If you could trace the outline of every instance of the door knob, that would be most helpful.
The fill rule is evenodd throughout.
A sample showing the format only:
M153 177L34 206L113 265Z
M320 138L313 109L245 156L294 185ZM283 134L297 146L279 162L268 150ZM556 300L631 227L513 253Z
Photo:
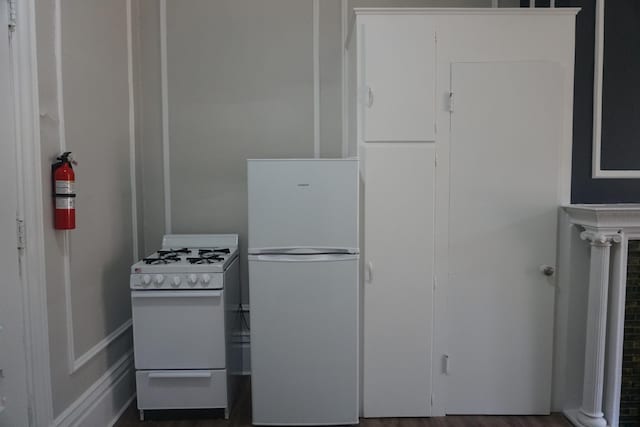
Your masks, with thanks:
M553 276L555 273L555 268L551 266L547 265L541 265L540 268L540 272L544 275L548 277Z

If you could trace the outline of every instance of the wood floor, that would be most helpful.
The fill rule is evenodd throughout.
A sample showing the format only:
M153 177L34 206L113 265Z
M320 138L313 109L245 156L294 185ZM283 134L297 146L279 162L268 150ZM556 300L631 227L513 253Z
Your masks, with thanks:
M126 411L114 427L238 427L251 426L251 406L248 382L244 387L229 420L224 420L221 414L191 412L186 414L167 411L146 413L148 419L144 421L139 421L135 401ZM571 424L561 415L556 414L549 416L453 416L429 418L400 418L360 419L360 427L571 427Z

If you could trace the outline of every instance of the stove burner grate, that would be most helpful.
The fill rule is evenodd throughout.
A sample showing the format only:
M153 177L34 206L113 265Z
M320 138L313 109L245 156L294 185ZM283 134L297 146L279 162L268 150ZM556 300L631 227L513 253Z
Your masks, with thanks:
M210 249L199 249L197 253L201 256L213 255L224 254L229 254L231 249L227 248L212 248Z
M158 250L157 252L160 258L171 257L177 257L181 254L189 254L190 250L187 248L176 249L170 248L172 249L162 250Z
M143 258L143 261L148 265L158 265L175 263L180 261L180 260L177 256L173 255L169 255L165 254L165 255L160 254L159 257L155 258L150 257L148 258Z
M192 264L211 264L218 263L224 261L224 258L218 256L210 255L212 256L190 257L186 259Z

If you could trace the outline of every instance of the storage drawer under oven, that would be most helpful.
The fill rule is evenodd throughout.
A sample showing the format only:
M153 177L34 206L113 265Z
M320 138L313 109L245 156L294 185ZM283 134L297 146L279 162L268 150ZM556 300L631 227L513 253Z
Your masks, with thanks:
M221 408L227 407L227 395L226 370L213 371L209 370L183 371L177 370L165 370L161 371L136 371L137 407L142 410L163 409L188 409Z
M222 290L194 291L178 290L177 291L132 291L132 310L135 365L137 369L226 369L225 356L224 294Z

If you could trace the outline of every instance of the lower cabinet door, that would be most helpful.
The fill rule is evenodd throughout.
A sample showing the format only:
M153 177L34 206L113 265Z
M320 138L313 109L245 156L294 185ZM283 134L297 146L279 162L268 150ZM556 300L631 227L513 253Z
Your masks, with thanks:
M367 417L421 417L430 416L432 340L434 252L434 195L435 153L433 144L389 143L367 144L365 149L364 204L364 274L363 415Z
M138 408L143 410L160 409L188 409L211 408L227 408L227 381L226 370L209 371L205 370L163 370L161 371L136 371L137 396Z

